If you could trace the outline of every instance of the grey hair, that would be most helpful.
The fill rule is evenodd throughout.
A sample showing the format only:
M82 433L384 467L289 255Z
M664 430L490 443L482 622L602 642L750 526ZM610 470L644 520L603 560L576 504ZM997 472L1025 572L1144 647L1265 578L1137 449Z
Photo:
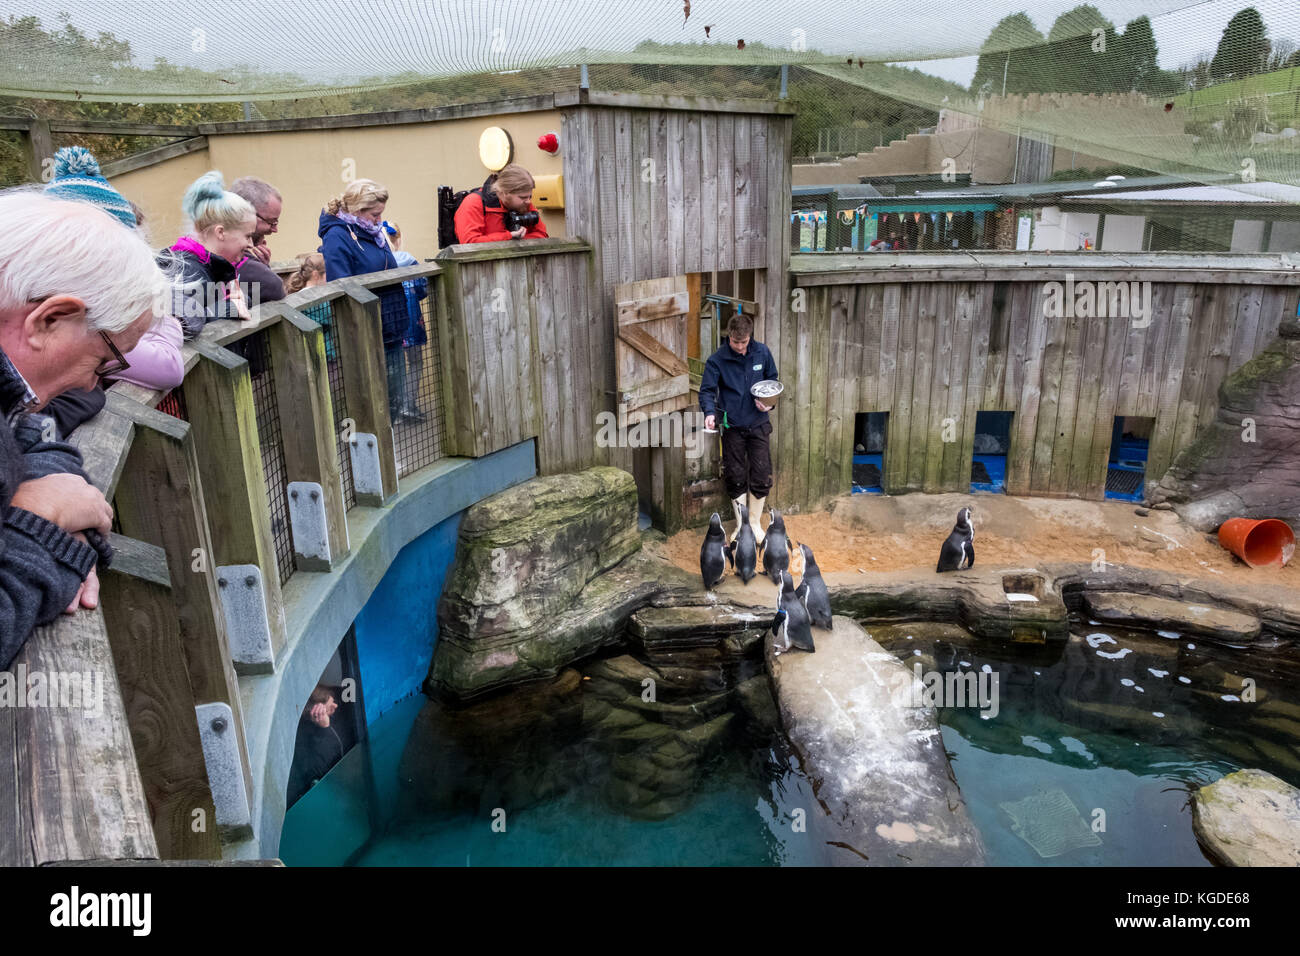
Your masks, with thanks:
M230 191L235 193L245 199L259 211L273 198L282 200L281 194L272 186L263 180L253 177L241 177L233 182L230 187Z
M150 310L156 323L170 309L169 276L159 265L142 235L90 203L53 198L36 187L20 187L0 192L0 289L0 310L9 310L56 295L72 295L85 302L87 328L92 331L121 332Z

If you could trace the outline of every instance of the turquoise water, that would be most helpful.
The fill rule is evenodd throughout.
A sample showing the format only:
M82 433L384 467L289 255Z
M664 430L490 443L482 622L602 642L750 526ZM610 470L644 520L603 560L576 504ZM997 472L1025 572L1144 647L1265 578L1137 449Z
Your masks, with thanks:
M678 709L679 724L638 704L640 663L623 654L624 670L589 661L561 694L549 697L516 690L470 710L451 710L417 695L371 724L369 741L355 748L287 813L279 855L289 865L430 866L666 865L822 865L828 850L797 824L823 811L775 725L766 683L741 706L737 683L752 687L761 662L662 667L662 677L695 684L691 693L664 699ZM999 679L998 713L947 706L938 713L958 785L995 866L1208 866L1191 829L1190 792L1236 769L1259 766L1300 787L1300 663L1184 638L1080 623L1068 642L1043 645L982 643L956 626L927 624L869 627L870 634L909 665L940 672L990 669ZM1051 799L1051 814L1035 805L1031 816L1025 806ZM1242 690L1246 679L1255 683L1255 701Z
M483 718L472 723L422 696L406 700L371 725L369 742L356 747L287 813L279 853L287 865L427 866L676 865L814 865L823 861L826 848L807 836L795 811L812 812L817 806L812 790L780 736L733 706L727 730L686 773L686 792L674 787L666 819L645 818L623 803L619 780L612 769L630 738L664 729L654 721L619 720L617 730L606 730L609 710L591 683L583 682L569 721L563 710L523 700L518 708L494 714L497 727ZM651 748L671 751L678 737L654 738ZM520 712L548 710L545 719L529 713L521 725Z
M982 671L986 666L999 677L999 711L950 707L939 710L942 735L958 783L994 865L1135 866L1208 866L1192 830L1190 792L1242 767L1259 767L1300 786L1300 711L1296 662L1255 654L1248 660L1236 649L1212 646L1194 638L1079 623L1068 644L1051 646L980 643L960 628L929 624L869 628L873 635L911 667L920 661L923 672ZM1058 855L1043 857L1015 828L1007 804L1062 794L1076 810L1073 833L1092 832L1097 845L1074 845ZM1256 702L1242 700L1241 677L1256 681ZM1065 832L1060 816L1052 825Z

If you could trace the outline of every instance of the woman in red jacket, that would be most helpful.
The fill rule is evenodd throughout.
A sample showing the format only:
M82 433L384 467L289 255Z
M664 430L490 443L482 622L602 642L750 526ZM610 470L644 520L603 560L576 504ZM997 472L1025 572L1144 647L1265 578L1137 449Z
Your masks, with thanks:
M458 243L488 242L515 239L547 238L548 234L539 212L537 223L530 227L521 226L508 231L504 218L507 211L520 215L537 212L531 201L534 184L533 176L523 167L512 163L490 176L480 188L470 192L461 203L455 215L455 228Z

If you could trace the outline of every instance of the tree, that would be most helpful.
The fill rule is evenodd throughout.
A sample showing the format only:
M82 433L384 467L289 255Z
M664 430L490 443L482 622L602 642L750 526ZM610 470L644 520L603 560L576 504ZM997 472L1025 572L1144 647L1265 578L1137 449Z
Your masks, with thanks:
M1157 47L1149 18L1142 16L1126 24L1123 34L1119 37L1113 67L1117 90L1149 92L1152 83L1160 72Z
M1063 92L1103 92L1126 88L1117 80L1115 66L1119 44L1114 25L1091 4L1083 4L1066 11L1057 18L1048 34L1047 58L1051 71L1050 90Z
M1234 15L1225 28L1209 68L1211 78L1216 81L1240 78L1263 72L1267 66L1270 46L1262 18L1256 8L1248 7Z
M1045 89L1040 60L1045 39L1025 12L1019 12L1005 17L995 25L982 46L971 88L973 94L999 95L1005 91L1009 94L1033 92Z

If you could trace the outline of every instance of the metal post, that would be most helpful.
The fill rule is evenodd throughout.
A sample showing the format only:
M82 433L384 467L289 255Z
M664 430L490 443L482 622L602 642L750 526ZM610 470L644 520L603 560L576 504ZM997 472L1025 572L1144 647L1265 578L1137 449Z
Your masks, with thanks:
M589 81L588 68L587 64L584 63L580 65L580 89L589 89Z
M780 69L780 90L779 99L787 99L788 69L788 65L783 64Z

